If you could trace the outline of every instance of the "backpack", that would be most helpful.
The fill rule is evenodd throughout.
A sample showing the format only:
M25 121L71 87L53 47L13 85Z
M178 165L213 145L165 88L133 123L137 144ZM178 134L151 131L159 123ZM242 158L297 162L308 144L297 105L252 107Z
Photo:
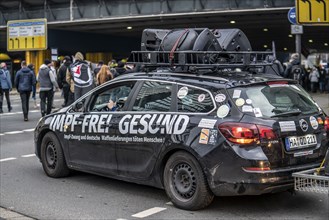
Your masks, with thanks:
M71 71L75 85L79 87L85 87L89 86L93 84L93 75L89 66L87 62L76 62L71 65Z
M299 65L293 65L291 69L291 73L292 79L299 81L302 80L302 73L303 75L302 67Z

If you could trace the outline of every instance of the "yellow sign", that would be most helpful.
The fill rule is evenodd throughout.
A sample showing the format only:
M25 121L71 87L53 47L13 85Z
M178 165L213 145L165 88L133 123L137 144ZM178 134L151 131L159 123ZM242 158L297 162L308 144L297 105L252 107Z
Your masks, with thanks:
M300 24L322 25L329 25L329 0L296 0L296 5L297 23Z
M39 50L43 50L47 49L47 19L32 19L30 20L16 20L8 21L7 26L7 51L24 51Z

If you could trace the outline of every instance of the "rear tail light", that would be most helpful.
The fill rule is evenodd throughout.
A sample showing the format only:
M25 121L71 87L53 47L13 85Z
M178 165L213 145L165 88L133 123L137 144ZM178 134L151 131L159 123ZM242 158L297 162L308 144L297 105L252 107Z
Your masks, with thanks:
M259 125L244 123L238 123L228 122L219 125L219 129L225 138L231 142L237 144L244 145L259 144L261 140L262 141L266 141L276 139L276 136L274 132L271 127L270 127Z
M326 131L329 132L329 117L326 117L324 121L324 126Z

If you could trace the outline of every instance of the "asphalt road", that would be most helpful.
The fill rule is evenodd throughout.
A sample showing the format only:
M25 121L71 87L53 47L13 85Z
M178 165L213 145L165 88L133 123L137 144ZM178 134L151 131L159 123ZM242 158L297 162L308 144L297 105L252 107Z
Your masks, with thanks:
M41 164L34 155L33 134L33 129L41 115L39 110L33 108L32 101L29 122L24 122L21 110L19 96L13 96L13 114L7 113L0 115L0 204L4 209L0 209L0 217L4 218L5 208L35 219L114 219L118 220L131 219L249 219L329 219L329 195L297 192L295 196L288 192L255 196L227 197L217 197L208 209L198 211L186 211L178 209L171 205L168 198L163 190L78 172L74 172L70 177L59 179L53 179L46 176L43 171ZM325 108L329 103L329 94L322 94L320 98L319 105ZM60 106L62 102L57 94L56 106ZM328 95L328 102L326 102L326 95Z

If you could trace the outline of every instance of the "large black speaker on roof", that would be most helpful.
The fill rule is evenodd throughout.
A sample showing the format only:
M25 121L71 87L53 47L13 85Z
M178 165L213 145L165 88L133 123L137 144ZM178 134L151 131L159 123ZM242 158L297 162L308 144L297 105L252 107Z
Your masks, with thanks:
M163 39L167 34L171 30L161 29L145 29L142 34L141 45L141 51L155 51L159 50L160 45Z
M224 51L250 51L252 50L251 45L246 35L239 29L215 29L212 31L217 40L220 45L221 49Z
M160 46L160 50L165 51L170 51L172 50L177 51L192 50L193 48L194 43L198 36L198 33L193 29L174 29L176 30L172 30L164 37Z

